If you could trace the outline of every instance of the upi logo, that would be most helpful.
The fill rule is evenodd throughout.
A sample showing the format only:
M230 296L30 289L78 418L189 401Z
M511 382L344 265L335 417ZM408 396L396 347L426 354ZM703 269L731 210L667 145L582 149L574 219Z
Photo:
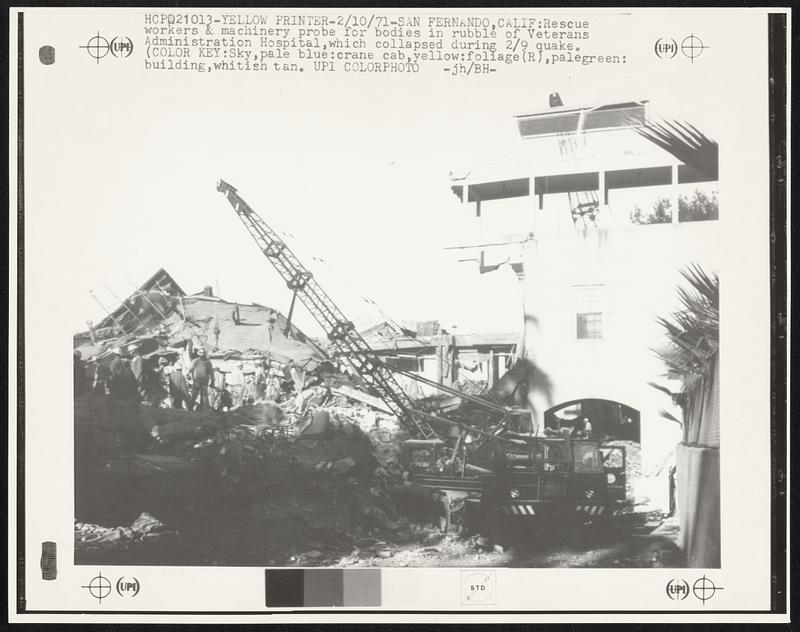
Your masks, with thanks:
M688 581L672 579L666 585L666 592L668 597L673 600L684 600L689 594L689 586Z

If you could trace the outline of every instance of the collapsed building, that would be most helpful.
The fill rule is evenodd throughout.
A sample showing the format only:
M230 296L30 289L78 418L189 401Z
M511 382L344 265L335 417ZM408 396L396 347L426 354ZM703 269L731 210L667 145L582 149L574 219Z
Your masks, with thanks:
M382 322L360 333L374 353L389 365L434 382L471 394L478 394L494 386L498 379L509 370L514 363L520 333L461 334L451 333L435 321L416 321ZM442 393L434 387L403 375L398 374L397 378L404 390L413 396L430 396Z
M99 389L75 389L76 558L83 563L120 563L155 552L152 563L174 562L247 564L257 557L263 562L319 564L367 544L364 555L383 555L391 543L428 535L425 525L436 515L436 505L424 490L410 486L402 480L400 445L409 435L383 402L369 393L358 377L338 370L323 348L277 311L266 306L224 301L208 287L196 294L187 294L165 270L160 269L102 320L74 336L74 348L88 368L111 363L115 350L135 350L154 367L160 358L183 358L188 347L202 348L224 374L234 365L270 363L273 374L282 375L286 365L301 369L275 401L247 401L226 412L203 406L188 410L170 408L166 402L116 398ZM224 551L225 533L236 533L235 541L266 530L271 539ZM191 542L203 549L184 560L181 542ZM226 511L209 513L209 508L225 506Z
M292 323L280 311L255 303L245 304L227 301L215 295L209 285L197 294L187 294L163 268L158 271L96 325L89 323L89 330L74 335L74 347L85 361L102 361L109 357L112 349L137 345L146 358L177 353L189 343L205 349L216 364L239 361L267 360L282 365L291 360L311 372L327 359L324 350Z

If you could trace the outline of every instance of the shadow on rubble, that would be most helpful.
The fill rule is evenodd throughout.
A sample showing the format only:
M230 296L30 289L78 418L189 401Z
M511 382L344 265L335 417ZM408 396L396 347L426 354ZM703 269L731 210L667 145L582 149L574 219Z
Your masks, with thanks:
M364 550L379 556L386 542L409 542L423 537L434 528L435 508L427 492L404 482L396 466L378 467L369 437L358 426L343 419L330 422L326 431L315 438L300 439L272 433L241 413L191 413L146 407L87 394L75 403L75 474L76 564L186 565L332 565L345 556Z
M404 480L397 465L388 460L376 463L370 438L356 424L334 418L326 432L313 439L295 439L265 432L240 413L179 413L89 396L75 403L76 564L268 566L626 566L680 566L675 547L668 539L652 534L656 521L638 515L615 529L573 534L559 527L538 530L528 522L513 525L499 536L456 517L451 534L443 535L442 505L430 490Z

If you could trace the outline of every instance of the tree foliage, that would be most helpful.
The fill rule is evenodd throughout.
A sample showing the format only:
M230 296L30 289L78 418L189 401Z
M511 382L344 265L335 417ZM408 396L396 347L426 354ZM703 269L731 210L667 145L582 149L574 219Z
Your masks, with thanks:
M651 386L669 395L675 404L682 408L686 422L687 408L690 398L698 393L702 396L703 385L712 374L719 347L719 278L717 273L708 273L695 263L680 272L689 284L685 287L679 286L677 290L681 308L666 317L660 317L656 320L665 330L666 342L652 349L667 368L666 377L681 382L681 388L677 393L657 383L650 383ZM684 442L689 435L688 428L684 424ZM702 420L688 420L698 427ZM667 419L675 420L670 414Z
M683 391L691 390L696 380L708 372L710 364L719 347L719 276L715 273L707 273L695 263L680 272L688 282L689 287L678 287L678 294L682 308L669 316L657 318L657 322L665 329L668 342L653 350L667 367L667 377L680 380L683 385Z
M684 195L678 196L679 216L679 222L685 222L715 220L719 218L719 208L718 197L715 191L710 195L699 189L694 191L691 197ZM640 206L636 205L630 215L631 222L640 225L649 224L670 223L672 219L671 199L667 197L660 197L654 204L651 211L646 214Z

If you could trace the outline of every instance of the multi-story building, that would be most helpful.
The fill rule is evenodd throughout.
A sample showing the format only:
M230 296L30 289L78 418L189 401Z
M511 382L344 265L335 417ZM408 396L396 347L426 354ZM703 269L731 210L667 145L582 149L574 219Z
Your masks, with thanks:
M679 271L691 263L716 271L718 200L716 153L711 165L688 164L653 140L660 128L648 101L632 101L581 108L563 108L557 95L551 95L551 109L515 117L520 141L502 151L499 159L484 165L471 165L466 176L454 175L451 188L464 206L464 220L471 223L471 241L455 246L460 260L473 262L481 273L490 273L505 265L512 266L524 287L524 350L520 353L538 368L528 400L540 430L549 416L589 418L594 425L620 419L641 422L643 467L656 468L681 437L676 423L665 420L661 411L670 409L669 399L648 382L664 383L664 368L652 349L664 341L662 328L655 319L678 309L677 285L686 285ZM707 445L718 446L718 424L704 439Z

